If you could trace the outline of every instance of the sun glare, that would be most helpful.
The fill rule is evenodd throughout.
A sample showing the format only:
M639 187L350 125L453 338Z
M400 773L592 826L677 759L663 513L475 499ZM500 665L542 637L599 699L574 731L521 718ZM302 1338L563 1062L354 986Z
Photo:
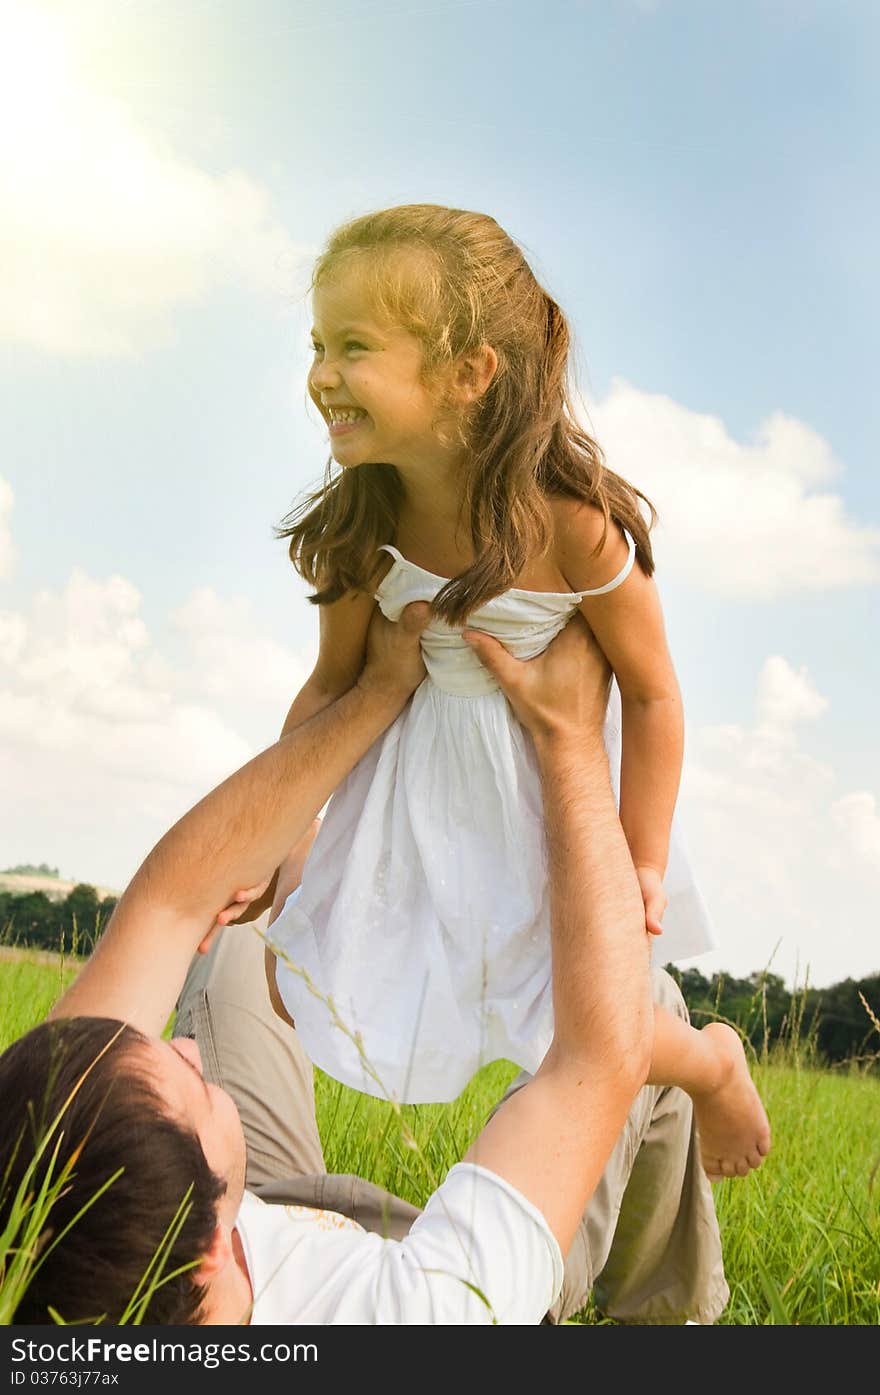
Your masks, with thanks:
M25 224L42 238L68 238L69 245L102 246L124 237L127 244L138 243L143 216L156 202L156 162L146 142L129 124L119 105L92 87L82 69L82 55L77 52L75 38L61 16L43 8L0 0L0 119L2 123L0 189L4 204L4 218L14 225Z
M0 5L0 119L6 143L16 163L25 163L37 156L56 133L60 117L75 93L74 61L70 41L61 23L48 12L10 0Z

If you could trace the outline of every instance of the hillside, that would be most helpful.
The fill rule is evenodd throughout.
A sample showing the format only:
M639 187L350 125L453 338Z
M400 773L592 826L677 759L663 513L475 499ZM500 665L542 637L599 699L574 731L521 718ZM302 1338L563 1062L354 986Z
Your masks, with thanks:
M76 883L51 876L2 872L0 876L0 892L5 891L17 895L24 895L35 892L42 892L52 901L62 901L70 894ZM116 898L120 893L114 889L103 887L95 888L100 901L110 897Z

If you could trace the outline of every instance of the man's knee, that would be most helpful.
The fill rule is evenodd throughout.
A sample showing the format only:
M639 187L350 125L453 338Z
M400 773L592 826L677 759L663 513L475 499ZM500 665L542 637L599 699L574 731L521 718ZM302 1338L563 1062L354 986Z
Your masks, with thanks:
M686 1022L690 1021L687 1006L677 983L666 970L658 967L651 967L651 982L653 1001Z

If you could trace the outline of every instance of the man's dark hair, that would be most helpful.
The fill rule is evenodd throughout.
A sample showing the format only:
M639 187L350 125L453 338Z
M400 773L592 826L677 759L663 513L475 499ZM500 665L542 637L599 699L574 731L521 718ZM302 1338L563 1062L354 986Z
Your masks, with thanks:
M40 1325L53 1321L50 1307L66 1322L119 1321L154 1260L184 1202L186 1214L162 1266L159 1284L142 1317L154 1324L196 1323L205 1290L192 1280L192 1268L175 1275L180 1266L191 1266L209 1250L216 1224L216 1205L226 1185L209 1167L196 1133L171 1116L149 1078L146 1051L148 1039L128 1025L107 1018L71 1018L46 1022L27 1033L0 1056L0 1235L6 1227L26 1170L59 1114L63 1116L42 1154L29 1193L39 1188L61 1137L53 1178L73 1159L71 1180L54 1202L36 1250L45 1255L17 1307L13 1321ZM116 1178L49 1254L49 1246L84 1206L118 1172Z

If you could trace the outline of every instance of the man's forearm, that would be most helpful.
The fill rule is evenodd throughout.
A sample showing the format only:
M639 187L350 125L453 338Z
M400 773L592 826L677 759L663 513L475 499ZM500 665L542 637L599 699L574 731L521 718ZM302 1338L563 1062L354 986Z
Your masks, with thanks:
M554 1038L534 1079L505 1102L472 1145L467 1157L504 1177L542 1211L564 1252L568 1249L636 1093L648 1075L653 1037L646 930L641 895L612 794L601 732L607 706L609 669L585 623L575 619L535 661L515 661L493 638L473 632L469 641L498 680L518 717L531 732L541 771L549 861Z
M535 737L541 768L550 865L553 998L555 1022L553 1043L533 1080L509 1099L487 1124L465 1158L500 1174L542 1211L565 1254L648 1069L653 1035L643 908L637 881L610 787L607 759L596 737L577 732L573 737Z
M53 1015L104 1015L124 1018L148 1032L160 1032L177 996L189 959L221 908L239 887L255 884L266 878L303 834L334 789L400 711L403 703L356 686L335 703L255 758L197 804L155 846L127 888L92 959L54 1009Z
M615 806L604 747L579 736L575 739L547 738L536 741L541 771L550 866L553 992L555 1027L554 1060L562 1053L575 1059L597 1049L612 1051L625 1042L645 1009L647 952L642 901L631 858Z

